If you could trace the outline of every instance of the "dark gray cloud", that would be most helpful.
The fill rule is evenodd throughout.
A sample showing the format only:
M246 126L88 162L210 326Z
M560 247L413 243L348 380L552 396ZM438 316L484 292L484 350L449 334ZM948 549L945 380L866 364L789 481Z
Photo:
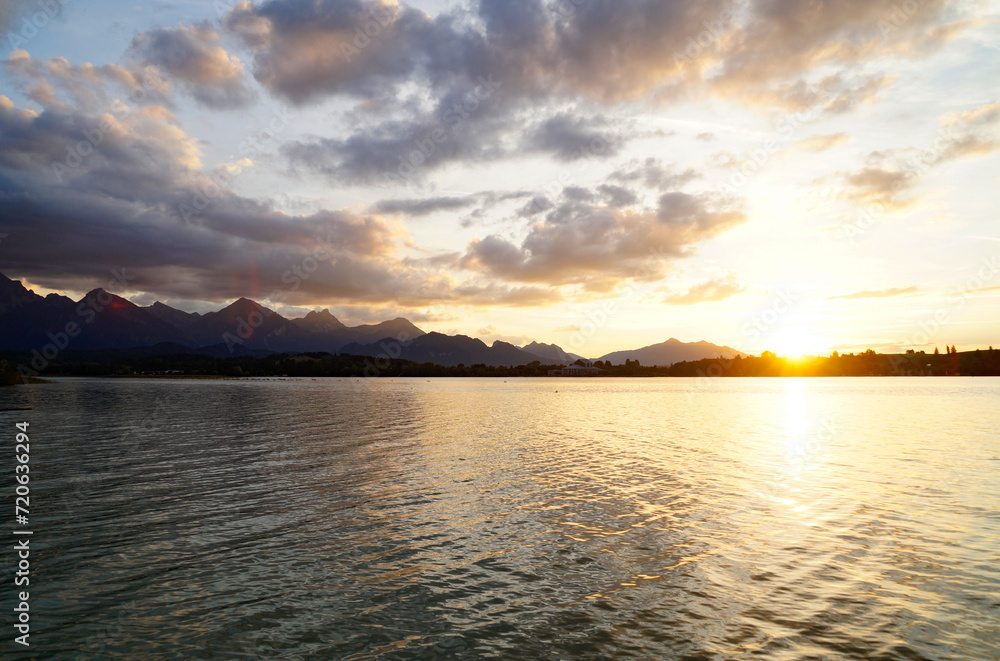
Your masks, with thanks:
M597 191L601 194L609 206L619 208L635 205L639 202L639 197L632 191L624 187L611 184L602 184L597 187Z
M580 186L570 186L563 188L562 195L565 199L575 201L589 201L594 199L595 195L590 189Z
M397 250L406 237L400 228L375 214L343 210L293 216L275 209L269 202L242 198L226 188L226 181L203 172L197 142L175 125L169 115L141 109L98 117L55 108L39 113L17 108L7 97L0 98L0 230L6 236L4 273L50 288L81 290L106 283L111 268L125 268L136 277L132 287L158 297L223 301L242 296L264 298L279 290L286 305L304 305L319 301L342 301L409 306L464 300L458 285L476 287L475 283L454 283L436 269L403 260ZM469 299L484 304L526 300L529 292L500 286L472 291ZM180 210L185 206L201 209L185 222ZM68 148L83 155L65 161ZM82 149L81 135L93 136Z
M5 34L11 27L17 18L19 18L24 7L28 5L27 0L11 0L7 2L0 3L0 30Z
M470 49L472 45L456 43L455 38L461 34L452 17L444 16L434 19L413 8L375 1L347 0L272 0L260 4L240 3L226 17L224 23L227 29L241 38L255 53L253 65L254 75L265 87L295 103L302 103L332 94L376 95L383 87L392 86L421 72L451 68L457 65L448 49Z
M849 0L845 2L789 5L773 0L688 2L680 0L629 0L625 2L546 2L542 0L478 0L433 16L405 5L374 0L269 0L258 4L240 3L224 18L224 26L253 52L253 74L266 89L298 105L335 97L359 100L366 108L398 111L414 85L423 91L427 107L398 116L378 115L346 137L303 139L283 149L294 171L314 172L341 183L368 185L409 185L422 182L435 169L454 162L473 163L537 151L563 161L616 154L636 133L628 127L602 127L599 109L621 101L645 97L656 103L682 102L711 95L760 106L839 113L875 98L893 79L861 68L874 55L911 56L946 42L968 24L942 0L924 1L916 14L887 31L879 22L892 16L897 0ZM498 81L500 89L469 112L455 113L484 79Z
M495 107L502 82L483 77L466 88L455 88L441 98L435 108L403 120L388 120L362 127L346 138L316 138L286 143L281 149L294 170L302 169L320 174L334 181L367 185L412 186L420 184L434 169L455 161L477 162L492 160L508 154L509 150L501 145L500 136L511 130L505 112Z
M457 282L442 271L461 256L439 255L420 260L403 256L401 249L410 239L401 228L373 211L325 210L305 215L288 215L266 200L253 200L233 194L224 175L204 172L198 142L183 132L168 112L154 108L124 109L112 114L94 115L53 107L39 113L21 108L0 95L0 234L6 234L4 273L47 288L79 291L106 284L111 269L123 269L135 278L129 285L148 299L226 301L242 296L275 301L287 306L344 303L405 308L450 304L529 306L561 301L561 291L541 284L506 283L485 280L478 274ZM382 201L403 213L465 205L466 201L483 205L523 199L528 193L483 191L466 198ZM77 156L67 159L67 148ZM185 221L184 207L192 213Z
M567 162L595 156L609 157L619 153L626 140L611 126L606 118L600 116L592 117L579 117L570 112L563 112L543 121L529 133L522 144L522 151L547 153L558 160Z
M255 51L254 74L262 84L293 101L302 102L332 94L370 94L376 89L419 79L436 89L447 88L454 79L472 80L489 73L507 82L510 92L526 99L547 96L584 97L606 103L653 94L662 99L685 99L708 90L759 101L796 93L795 85L826 64L850 68L879 55L912 56L933 51L969 24L961 9L944 0L924 0L915 11L901 16L897 0L848 0L836 2L790 4L781 0L687 2L680 0L629 0L622 2L546 2L542 0L481 0L433 17L403 4L356 0L272 0L255 5L242 3L226 16L225 25Z
M664 191L682 187L688 183L701 178L701 174L690 168L679 173L673 166L665 165L659 158L650 157L643 160L633 161L617 169L608 177L609 181L630 184L638 184L650 190L657 191Z
M661 195L655 208L623 210L565 196L546 214L544 221L534 223L525 238L519 244L496 234L470 242L465 253L457 262L460 267L486 273L503 281L565 285L580 285L590 291L607 291L626 280L651 280L660 277L669 262L691 254L699 244L744 221L746 217L732 202L706 195L697 196L679 191L671 191Z
M36 0L3 0L0 4L0 33L4 38L3 42L13 48L18 48L20 43L10 37L12 33L23 39L29 38L40 30L45 28L48 22L63 14L63 2L56 1L43 3Z
M215 30L207 24L198 24L148 30L137 35L132 41L129 56L144 66L154 66L163 71L168 78L184 88L196 101L210 108L227 109L247 107L255 101L257 95L245 84L243 64L224 49Z
M545 212L553 208L554 204L547 196L539 195L534 197L517 211L516 216L523 218L528 218Z
M605 117L574 117L565 111L538 122L526 132L520 128L523 123L512 111L510 101L501 95L502 81L484 77L468 90L453 90L431 111L413 114L409 119L385 121L360 127L346 138L311 138L288 143L281 148L293 169L317 173L337 182L372 185L413 186L421 184L433 170L455 162L482 163L525 155L541 153L565 162L596 158L603 159L616 155L632 136L614 126Z

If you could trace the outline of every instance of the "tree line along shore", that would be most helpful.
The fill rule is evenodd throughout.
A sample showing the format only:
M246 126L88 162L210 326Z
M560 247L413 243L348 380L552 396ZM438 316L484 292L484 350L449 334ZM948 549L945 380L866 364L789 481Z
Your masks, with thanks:
M264 356L215 357L191 354L179 354L139 357L121 355L114 352L77 352L49 365L41 376L74 376L257 377L543 377L562 366L543 364L539 361L517 366L463 365L448 366L428 362L420 363L405 360L325 353L279 354ZM760 356L708 359L678 362L668 366L645 366L632 359L615 366L599 360L591 364L600 372L583 378L619 377L742 377L877 376L1000 376L1000 350L990 349L932 354L913 351L901 354L879 354L872 350L859 353L840 354L836 352L827 357L783 358L766 351ZM3 352L0 364L0 384L10 385L26 382L17 367L29 356L16 352Z

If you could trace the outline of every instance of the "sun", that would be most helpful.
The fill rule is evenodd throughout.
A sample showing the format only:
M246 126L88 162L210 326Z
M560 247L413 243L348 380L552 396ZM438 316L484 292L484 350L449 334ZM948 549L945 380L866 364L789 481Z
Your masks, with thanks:
M799 359L809 355L818 355L820 351L819 343L814 333L809 329L801 327L789 327L781 330L773 336L775 353L790 359Z

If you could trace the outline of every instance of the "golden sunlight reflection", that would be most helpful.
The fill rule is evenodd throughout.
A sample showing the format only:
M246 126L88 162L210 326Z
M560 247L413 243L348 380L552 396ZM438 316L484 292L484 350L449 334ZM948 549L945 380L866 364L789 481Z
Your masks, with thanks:
M856 657L869 653L870 631L886 630L888 645L897 645L899 613L930 628L942 612L950 618L927 638L967 649L980 639L973 623L966 638L953 625L992 618L996 599L996 434L1000 385L979 379L728 379L513 379L205 381L101 380L83 389L75 382L56 383L36 395L42 403L76 401L76 417L122 420L108 440L97 434L80 445L78 425L47 434L59 451L50 467L71 485L105 462L147 415L132 399L171 393L176 422L148 434L149 481L113 497L91 482L61 518L99 520L112 508L136 534L124 544L120 529L109 529L92 549L107 560L55 574L65 591L95 604L106 598L105 576L136 595L136 613L153 612L157 623L121 615L129 648L151 639L159 648L140 648L140 658L183 657L192 648L156 628L162 610L191 632L229 626L236 607L268 636L278 627L296 637L305 625L341 647L362 639L365 653L396 649L424 659L476 655L476 649L432 648L435 637L453 639L456 630L507 637L516 628L540 639L575 625L582 641L604 626L694 640L701 645L689 658L745 658L758 648L763 658L798 658L826 651L808 642L799 648L747 644L746 627L756 627L760 641L796 640L813 625L818 639L831 644L831 617L849 627L841 640L863 642ZM180 486L209 496L164 511L164 496ZM643 658L678 657L669 641L634 652ZM266 429L248 430L246 420L271 410ZM574 649L555 656L605 658L615 654ZM503 656L541 658L549 648L540 648ZM299 619L310 607L325 614L313 622ZM962 658L992 658L984 646ZM75 531L58 542L69 549L79 535ZM261 648L256 638L247 638L248 654Z
M779 467L776 487L781 496L775 499L788 507L791 512L799 513L804 517L809 509L807 489L808 480L804 477L809 469L811 454L814 447L816 424L809 406L809 399L805 381L801 378L790 378L785 381L784 413L785 447L784 460Z
M803 378L787 378L785 385L784 411L785 415L784 423L786 438L786 442L792 462L797 465L801 460L808 447L808 433L810 425L810 418L805 389L805 383Z

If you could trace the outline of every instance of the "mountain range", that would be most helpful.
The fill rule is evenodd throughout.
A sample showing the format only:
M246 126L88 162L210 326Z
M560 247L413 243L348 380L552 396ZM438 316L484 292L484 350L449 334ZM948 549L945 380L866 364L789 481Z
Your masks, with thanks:
M664 342L634 350L612 352L601 357L600 360L616 365L621 364L628 360L638 360L642 366L669 366L673 363L721 357L728 359L734 358L738 355L745 357L746 355L731 348L717 345L704 341L685 343L675 338L671 338Z
M241 298L220 310L203 314L183 311L158 302L144 308L102 289L94 289L78 301L54 293L43 297L0 273L0 350L41 352L47 360L54 359L53 353L69 346L82 350L119 350L145 348L150 352L173 353L188 351L217 356L281 353L328 352L435 363L448 366L478 364L516 366L538 361L544 364L570 364L582 358L553 344L533 342L521 347L498 340L489 345L478 339L462 335L450 336L435 332L426 333L403 317L375 324L346 326L327 310L309 312L305 317L288 319L250 299ZM740 352L706 342L684 343L673 338L663 343L631 351L614 352L600 358L618 365L626 360L638 360L644 365L667 365L684 360L735 356Z

